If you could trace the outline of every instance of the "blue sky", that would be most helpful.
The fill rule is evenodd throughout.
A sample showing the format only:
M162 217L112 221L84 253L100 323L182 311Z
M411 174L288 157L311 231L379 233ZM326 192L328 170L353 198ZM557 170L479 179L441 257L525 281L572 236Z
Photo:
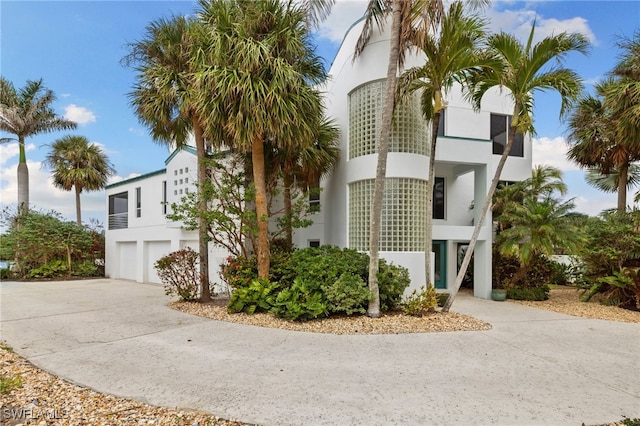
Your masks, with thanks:
M132 88L134 72L119 63L127 53L127 43L140 40L149 21L175 14L192 14L196 7L195 1L24 1L0 0L0 74L19 88L28 80L43 78L45 85L57 94L55 109L60 114L79 123L79 128L71 133L85 136L102 147L118 172L113 181L161 169L168 154L167 148L153 142L145 128L139 124L128 102L127 94ZM612 68L619 53L615 46L616 35L630 36L640 28L640 1L494 1L491 8L485 11L493 31L504 30L525 39L535 18L539 37L567 30L584 33L593 44L590 56L570 55L566 64L580 74L589 88ZM583 173L565 159L565 130L558 117L560 103L558 95L537 95L534 116L537 133L534 143L534 163L554 165L563 169L571 197L576 197L577 210L594 215L603 209L615 207L615 195L600 192L584 184ZM51 185L49 171L40 165L54 140L70 132L62 132L36 136L27 140L27 158L30 171L31 206L44 210L55 209L71 220L75 217L73 193L56 189ZM330 64L346 30L364 11L367 2L361 0L338 1L331 15L318 31L318 53ZM17 143L0 145L0 206L16 204L16 184ZM82 194L83 219L95 218L104 223L104 191Z

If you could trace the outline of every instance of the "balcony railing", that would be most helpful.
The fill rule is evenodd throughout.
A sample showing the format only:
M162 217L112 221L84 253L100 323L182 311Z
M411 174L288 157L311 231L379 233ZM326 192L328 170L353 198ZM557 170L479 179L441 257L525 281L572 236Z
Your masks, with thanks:
M110 214L108 218L108 229L111 230L120 229L124 229L128 228L128 212L123 212L125 213Z

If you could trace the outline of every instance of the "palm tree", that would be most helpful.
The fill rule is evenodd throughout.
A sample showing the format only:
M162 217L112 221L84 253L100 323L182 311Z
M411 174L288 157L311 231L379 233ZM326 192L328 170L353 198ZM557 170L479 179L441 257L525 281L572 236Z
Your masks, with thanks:
M615 193L619 191L620 177L620 171L613 167L608 174L604 174L601 169L597 168L588 169L585 178L586 182L590 185L604 192ZM640 184L640 164L634 163L629 165L627 172L627 191L633 187Z
M206 155L204 130L205 121L196 111L194 106L195 88L193 79L196 63L193 59L193 51L200 43L205 44L202 40L204 33L198 21L180 16L175 16L169 19L160 19L149 24L142 40L129 44L130 52L122 61L127 65L134 65L137 73L133 91L129 95L130 101L141 123L149 128L154 141L162 144L179 148L186 145L190 136L194 135L198 162L198 182L203 182L208 177L204 160ZM205 222L206 202L205 197L199 196L199 205L198 235L199 243L199 263L201 282L200 301L205 303L211 300L209 277L208 240L207 227ZM198 187L201 196L202 184Z
M533 97L536 91L555 90L561 95L561 115L565 114L570 106L578 97L582 89L581 78L572 70L561 66L563 59L571 52L587 53L589 46L587 39L581 34L565 32L547 37L534 45L533 41L535 26L535 21L524 47L513 35L504 33L494 34L488 38L488 54L500 59L502 63L500 67L487 67L472 76L473 89L470 94L475 109L479 110L483 96L490 88L497 87L507 89L514 104L513 117L510 124L506 146L500 159L480 213L480 218L475 225L467 252L455 281L450 295L443 307L443 312L448 312L456 296L470 262L474 249L502 171L512 147L516 132L535 134L532 116L533 108Z
M369 288L374 297L369 302L367 316L380 317L380 306L378 280L377 274L379 269L379 249L383 201L387 162L398 75L398 70L402 68L406 51L411 47L421 46L423 38L431 31L435 31L444 14L445 9L443 0L369 0L365 15L364 27L356 45L354 60L364 51L373 32L374 21L381 30L391 14L391 30L389 54L386 81L387 85L381 120L380 136L378 141L376 175L371 208L369 246L370 259L369 268ZM470 7L478 8L488 4L489 0L473 0L469 2Z
M340 135L339 130L332 120L325 119L321 122L316 139L309 146L297 147L292 149L300 148L296 151L282 150L276 155L282 171L284 206L284 214L286 221L285 238L290 247L293 243L292 204L291 191L295 186L305 193L310 193L317 188L321 178L331 173L338 161L340 152L339 145Z
M199 0L200 15L211 33L211 43L202 53L211 57L216 66L205 67L198 74L199 95L197 101L197 111L203 116L218 118L221 126L207 127L208 134L224 134L226 143L237 151L250 153L256 196L256 212L258 220L258 276L268 279L270 261L269 248L267 191L265 165L265 142L283 148L307 144L314 140L322 110L320 93L311 86L319 83L326 77L320 58L314 54L310 41L310 34L306 24L307 10L292 3L284 4L275 0L256 2L208 0Z
M83 190L94 191L102 189L106 184L109 176L113 175L115 171L100 147L94 144L90 144L86 137L68 135L55 141L51 146L51 150L45 159L45 164L52 169L53 173L54 186L67 191L75 190L77 226L82 226L81 214L80 195Z
M391 33L387 71L385 99L382 114L380 136L378 141L376 175L370 217L369 251L370 255L369 272L369 288L373 296L369 302L367 315L376 318L380 316L380 305L378 279L379 261L379 251L383 200L390 135L392 128L392 119L395 102L398 70L403 65L405 52L411 40L415 40L416 29L413 18L424 18L419 21L424 34L434 27L432 23L437 22L444 9L442 0L416 0L412 1L396 0L369 0L365 15L365 20L362 32L356 45L354 60L364 51L373 32L373 26L374 20L381 30L387 18L391 14ZM429 12L421 14L417 12Z
M589 95L582 98L573 110L568 122L569 133L567 138L571 146L567 154L569 159L584 167L599 171L604 176L611 175L615 170L618 196L617 208L620 213L626 211L629 174L629 168L633 162L640 160L640 144L624 134L620 129L621 111L613 103L611 99L607 99L607 93L612 93L617 85L615 79L609 78L595 85L596 96Z
M17 200L19 212L25 212L29 207L29 174L26 162L25 139L36 134L45 133L61 130L75 129L78 124L57 115L51 106L55 100L55 94L43 86L43 80L33 81L28 81L23 89L16 90L12 83L0 76L0 130L16 136L19 145L19 160L17 171L18 196ZM12 138L1 138L0 143L5 143L16 139Z
M455 82L462 83L470 70L475 69L482 65L478 52L480 44L484 37L484 21L476 16L464 16L462 1L456 1L450 5L438 26L438 31L431 31L422 37L420 48L426 58L424 65L407 70L401 76L398 89L402 96L421 90L421 99L422 111L426 119L431 121L432 131L429 159L429 175L428 182L435 182L435 156L441 110L446 107L445 97ZM427 283L431 283L431 256L433 217L433 183L427 189L425 252L425 275Z
M573 221L569 220L568 216L575 206L573 199L563 202L550 196L545 197L540 200L532 194L521 203L514 202L508 205L503 214L504 219L511 225L499 234L496 240L496 244L504 255L516 255L520 260L522 267L515 276L525 276L530 268L531 260L541 255L551 256L556 253L558 249L567 249L571 252L577 249L583 241L583 235Z

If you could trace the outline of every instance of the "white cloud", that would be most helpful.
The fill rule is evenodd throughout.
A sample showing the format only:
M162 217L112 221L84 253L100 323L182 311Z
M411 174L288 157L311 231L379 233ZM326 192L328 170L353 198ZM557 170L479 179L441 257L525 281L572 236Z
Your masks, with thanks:
M134 134L138 136L143 136L145 135L145 131L143 129L130 127L128 130L129 132Z
M534 42L537 42L548 36L555 35L565 31L571 33L577 32L583 34L592 43L596 43L596 38L586 19L578 16L569 19L561 20L553 18L547 18L537 15L535 11L523 9L517 10L501 10L491 9L486 12L490 20L489 27L493 33L501 31L512 34L525 43L530 33L533 24L535 19L536 26L534 37Z
M558 136L552 139L547 137L537 138L533 138L532 153L533 165L546 165L556 167L563 171L569 171L580 170L579 166L568 160L566 155L568 147L566 140L562 136Z
M108 185L112 184L140 176L142 174L136 173L130 173L129 175L122 177L124 176L112 176L109 178Z
M360 18L362 17L367 6L366 0L337 0L332 9L330 16L323 22L319 25L318 33L320 37L331 41L335 43L340 43L343 39L347 30Z
M604 210L616 208L617 204L617 195L615 194L602 193L596 196L590 196L588 197L581 195L576 196L574 200L575 204L575 210L579 212L587 214L591 216L597 216L603 212Z
M13 157L18 157L19 153L19 143L6 143L0 145L0 165L4 167L10 159L15 158ZM36 149L36 147L33 143L25 144L25 151L27 152L32 151Z
M79 124L85 124L92 123L96 121L96 117L93 112L84 107L78 106L74 104L71 104L65 107L65 112L64 117L68 120L74 121Z

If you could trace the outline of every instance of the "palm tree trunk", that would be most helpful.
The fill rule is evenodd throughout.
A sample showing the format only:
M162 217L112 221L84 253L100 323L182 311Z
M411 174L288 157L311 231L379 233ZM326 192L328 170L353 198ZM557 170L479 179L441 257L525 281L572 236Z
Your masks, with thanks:
M257 249L258 271L258 277L264 279L269 279L270 256L269 251L268 224L268 215L264 151L264 147L262 135L255 135L252 142L252 159L254 183L256 192L256 211L258 227L258 245Z
M518 117L518 111L516 110L513 115L514 119L509 129L508 140L497 167L487 195L483 204L479 219L475 225L469 245L450 294L442 309L444 313L448 312L457 294L465 275L472 257L479 235L491 203L503 169L512 147L516 132L516 117Z
M78 185L74 185L75 190L75 194L76 210L77 225L81 227L82 226L81 211L81 207L80 194L82 190Z
M618 213L622 214L626 212L626 208L627 200L626 200L628 180L629 164L625 163L620 166L619 170L617 206Z
M369 274L369 289L373 296L368 305L367 316L375 318L380 317L380 301L378 280L379 260L379 249L381 225L382 206L386 176L387 159L392 126L392 119L397 79L401 16L401 0L394 0L392 19L389 59L387 73L387 84L384 107L382 117L381 131L379 143L375 183L370 219L369 249L370 253Z
M29 209L29 174L26 159L25 142L24 137L20 136L19 139L19 161L17 169L17 174L18 196L17 200L18 206L18 214L25 212Z
M429 174L427 186L427 195L425 241L425 277L426 285L435 284L432 282L431 271L431 257L433 241L433 199L435 175L435 162L437 138L440 114L442 113L437 108L432 121L432 134L430 151L429 156Z
M211 296L209 278L208 234L207 223L205 217L207 209L207 202L204 196L203 191L204 182L208 179L205 158L205 150L203 129L198 119L194 117L193 121L194 133L198 166L198 211L199 209L198 219L199 266L200 284L200 302L207 303L211 301Z

